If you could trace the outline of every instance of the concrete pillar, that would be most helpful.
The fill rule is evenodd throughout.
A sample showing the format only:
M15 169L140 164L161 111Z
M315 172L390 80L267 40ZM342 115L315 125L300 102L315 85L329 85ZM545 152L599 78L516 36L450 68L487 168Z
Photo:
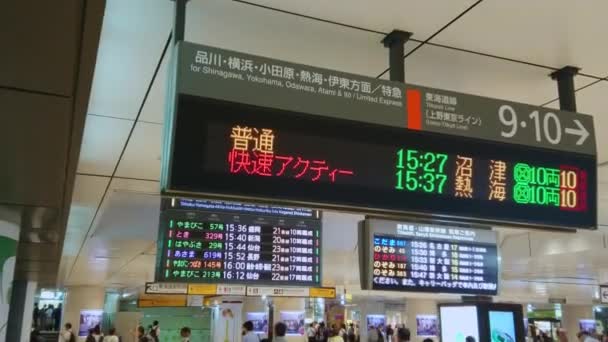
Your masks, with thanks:
M80 323L80 310L104 310L105 290L103 287L79 286L75 286L66 288L66 296L65 303L63 307L63 317L62 326L68 322L72 324L74 333L78 334Z
M421 315L438 315L437 302L432 300L414 299L408 299L406 308L407 314L406 326L410 331L412 335L412 341L422 341L424 338L417 336L417 323L416 316Z
M305 304L305 300L302 298L287 298L276 297L272 298L274 305L274 319L275 323L282 320L280 315L281 311L300 311L304 313L306 312ZM288 336L287 339L290 342L300 342L304 341L304 336ZM269 328L272 329L272 327Z
M593 307L589 305L563 305L562 308L562 316L563 328L567 330L569 341L576 341L576 335L579 331L579 321L582 319L594 319Z
M246 322L248 320L247 313L265 313L268 319L268 306L265 300L260 297L243 297L243 303L242 322ZM261 338L266 338L268 335L262 335ZM271 329L270 325L268 328Z
M36 282L21 280L14 280L12 287L12 291L6 336L6 341L25 342L30 341L30 336L32 325L34 302L37 286Z
M385 315L386 313L385 306L384 302L378 301L366 300L359 305L361 314L360 331L361 341L367 341L368 334L367 315Z

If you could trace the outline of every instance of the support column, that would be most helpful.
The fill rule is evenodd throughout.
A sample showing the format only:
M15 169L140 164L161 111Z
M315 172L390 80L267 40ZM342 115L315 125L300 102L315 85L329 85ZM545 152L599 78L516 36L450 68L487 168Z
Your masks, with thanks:
M575 89L574 80L574 76L577 75L580 69L576 67L572 66L566 66L550 74L551 78L557 81L558 85L558 91L560 107L561 110L575 112L577 111L576 104Z
M248 320L247 313L264 313L268 319L270 319L269 315L267 301L259 297L243 297L243 303L242 322L246 322ZM268 329L267 333L271 332L270 320L269 321ZM267 338L267 335L264 335L260 338Z
M386 316L386 310L385 303L380 301L373 301L367 300L359 305L360 309L361 316L361 320L359 328L360 332L361 341L367 341L368 333L368 329L369 327L367 323L367 315L381 315Z
M173 42L177 43L184 40L185 34L186 10L186 4L189 0L171 0L175 2L174 13L173 38Z
M6 341L6 336L8 325L10 304L12 300L12 293L15 292L11 290L15 285L13 283L16 260L16 255L19 236L19 226L11 222L0 220L0 273L1 277L0 292L0 342Z
M419 299L414 300L408 299L406 305L407 315L406 326L411 332L412 341L422 341L424 338L417 335L417 319L416 319L418 315L438 315L437 306L437 302L432 300L427 300Z
M394 30L386 36L382 41L383 45L389 49L389 57L390 79L392 81L404 82L405 78L404 73L404 45L409 39L413 33L398 30Z
M20 280L14 280L12 286L12 291L9 314L6 335L6 341L25 342L30 341L30 335L32 327L34 299L37 288L37 283L32 281Z
M63 317L62 326L68 322L72 324L74 333L78 334L80 326L80 310L104 310L105 294L105 289L102 287L80 286L75 286L66 288L66 296L65 303L63 307Z
M567 332L568 337L570 341L576 341L577 339L576 334L580 331L579 322L582 319L594 319L593 307L589 305L562 305L562 323L563 327Z

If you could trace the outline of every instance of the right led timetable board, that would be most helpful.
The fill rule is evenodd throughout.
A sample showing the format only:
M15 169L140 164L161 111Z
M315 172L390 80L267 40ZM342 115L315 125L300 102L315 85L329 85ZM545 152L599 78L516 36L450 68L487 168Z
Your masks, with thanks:
M498 265L496 235L493 231L420 223L390 221L374 219L368 219L362 223L360 235L360 259L363 289L420 292L430 292L481 295L496 295L498 290Z

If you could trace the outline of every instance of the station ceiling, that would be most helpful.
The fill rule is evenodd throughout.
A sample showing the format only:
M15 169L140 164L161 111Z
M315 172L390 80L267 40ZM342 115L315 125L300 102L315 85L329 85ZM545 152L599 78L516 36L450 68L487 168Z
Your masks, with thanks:
M600 231L564 234L501 228L502 268L502 296L508 300L544 302L549 297L568 298L569 302L591 303L597 294L596 286L608 269L606 238L608 220L608 134L608 113L605 104L608 93L608 45L598 43L603 41L608 2L597 0L574 2L566 0L511 1L493 0L432 0L428 1L396 0L377 2L363 0L309 1L264 0L241 1L215 0L190 0L187 11L186 40L233 50L369 76L387 78L388 52L379 41L394 28L414 32L413 39L406 44L405 82L443 89L557 108L557 85L547 75L563 66L572 65L583 68L576 78L578 112L594 115L598 142ZM137 287L153 279L159 196L160 161L168 46L172 25L173 2L165 0L108 0L82 144L59 276L61 285L99 285L121 288ZM328 285L345 284L355 293L358 282L355 230L359 215L330 213L325 216L325 243L324 280Z

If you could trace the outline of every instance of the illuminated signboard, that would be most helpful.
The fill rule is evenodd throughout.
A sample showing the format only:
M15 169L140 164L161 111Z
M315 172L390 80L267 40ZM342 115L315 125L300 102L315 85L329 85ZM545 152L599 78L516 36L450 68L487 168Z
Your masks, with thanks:
M472 221L568 228L594 228L596 224L596 166L594 156L533 148L522 146L396 128L210 100L182 95L179 99L170 171L167 189L177 192L195 192L236 197L242 196L312 204L324 207L352 208L369 212L395 212L448 217Z
M218 283L237 283L319 285L321 276L321 224L318 211L283 207L251 205L235 203L173 198L175 199L163 199L159 233L160 237L156 277L158 281Z
M496 234L488 230L480 230L450 226L442 226L418 223L388 221L371 219L364 221L360 234L360 257L362 289L425 292L433 292L482 295L496 295L498 290L498 263L496 241Z

